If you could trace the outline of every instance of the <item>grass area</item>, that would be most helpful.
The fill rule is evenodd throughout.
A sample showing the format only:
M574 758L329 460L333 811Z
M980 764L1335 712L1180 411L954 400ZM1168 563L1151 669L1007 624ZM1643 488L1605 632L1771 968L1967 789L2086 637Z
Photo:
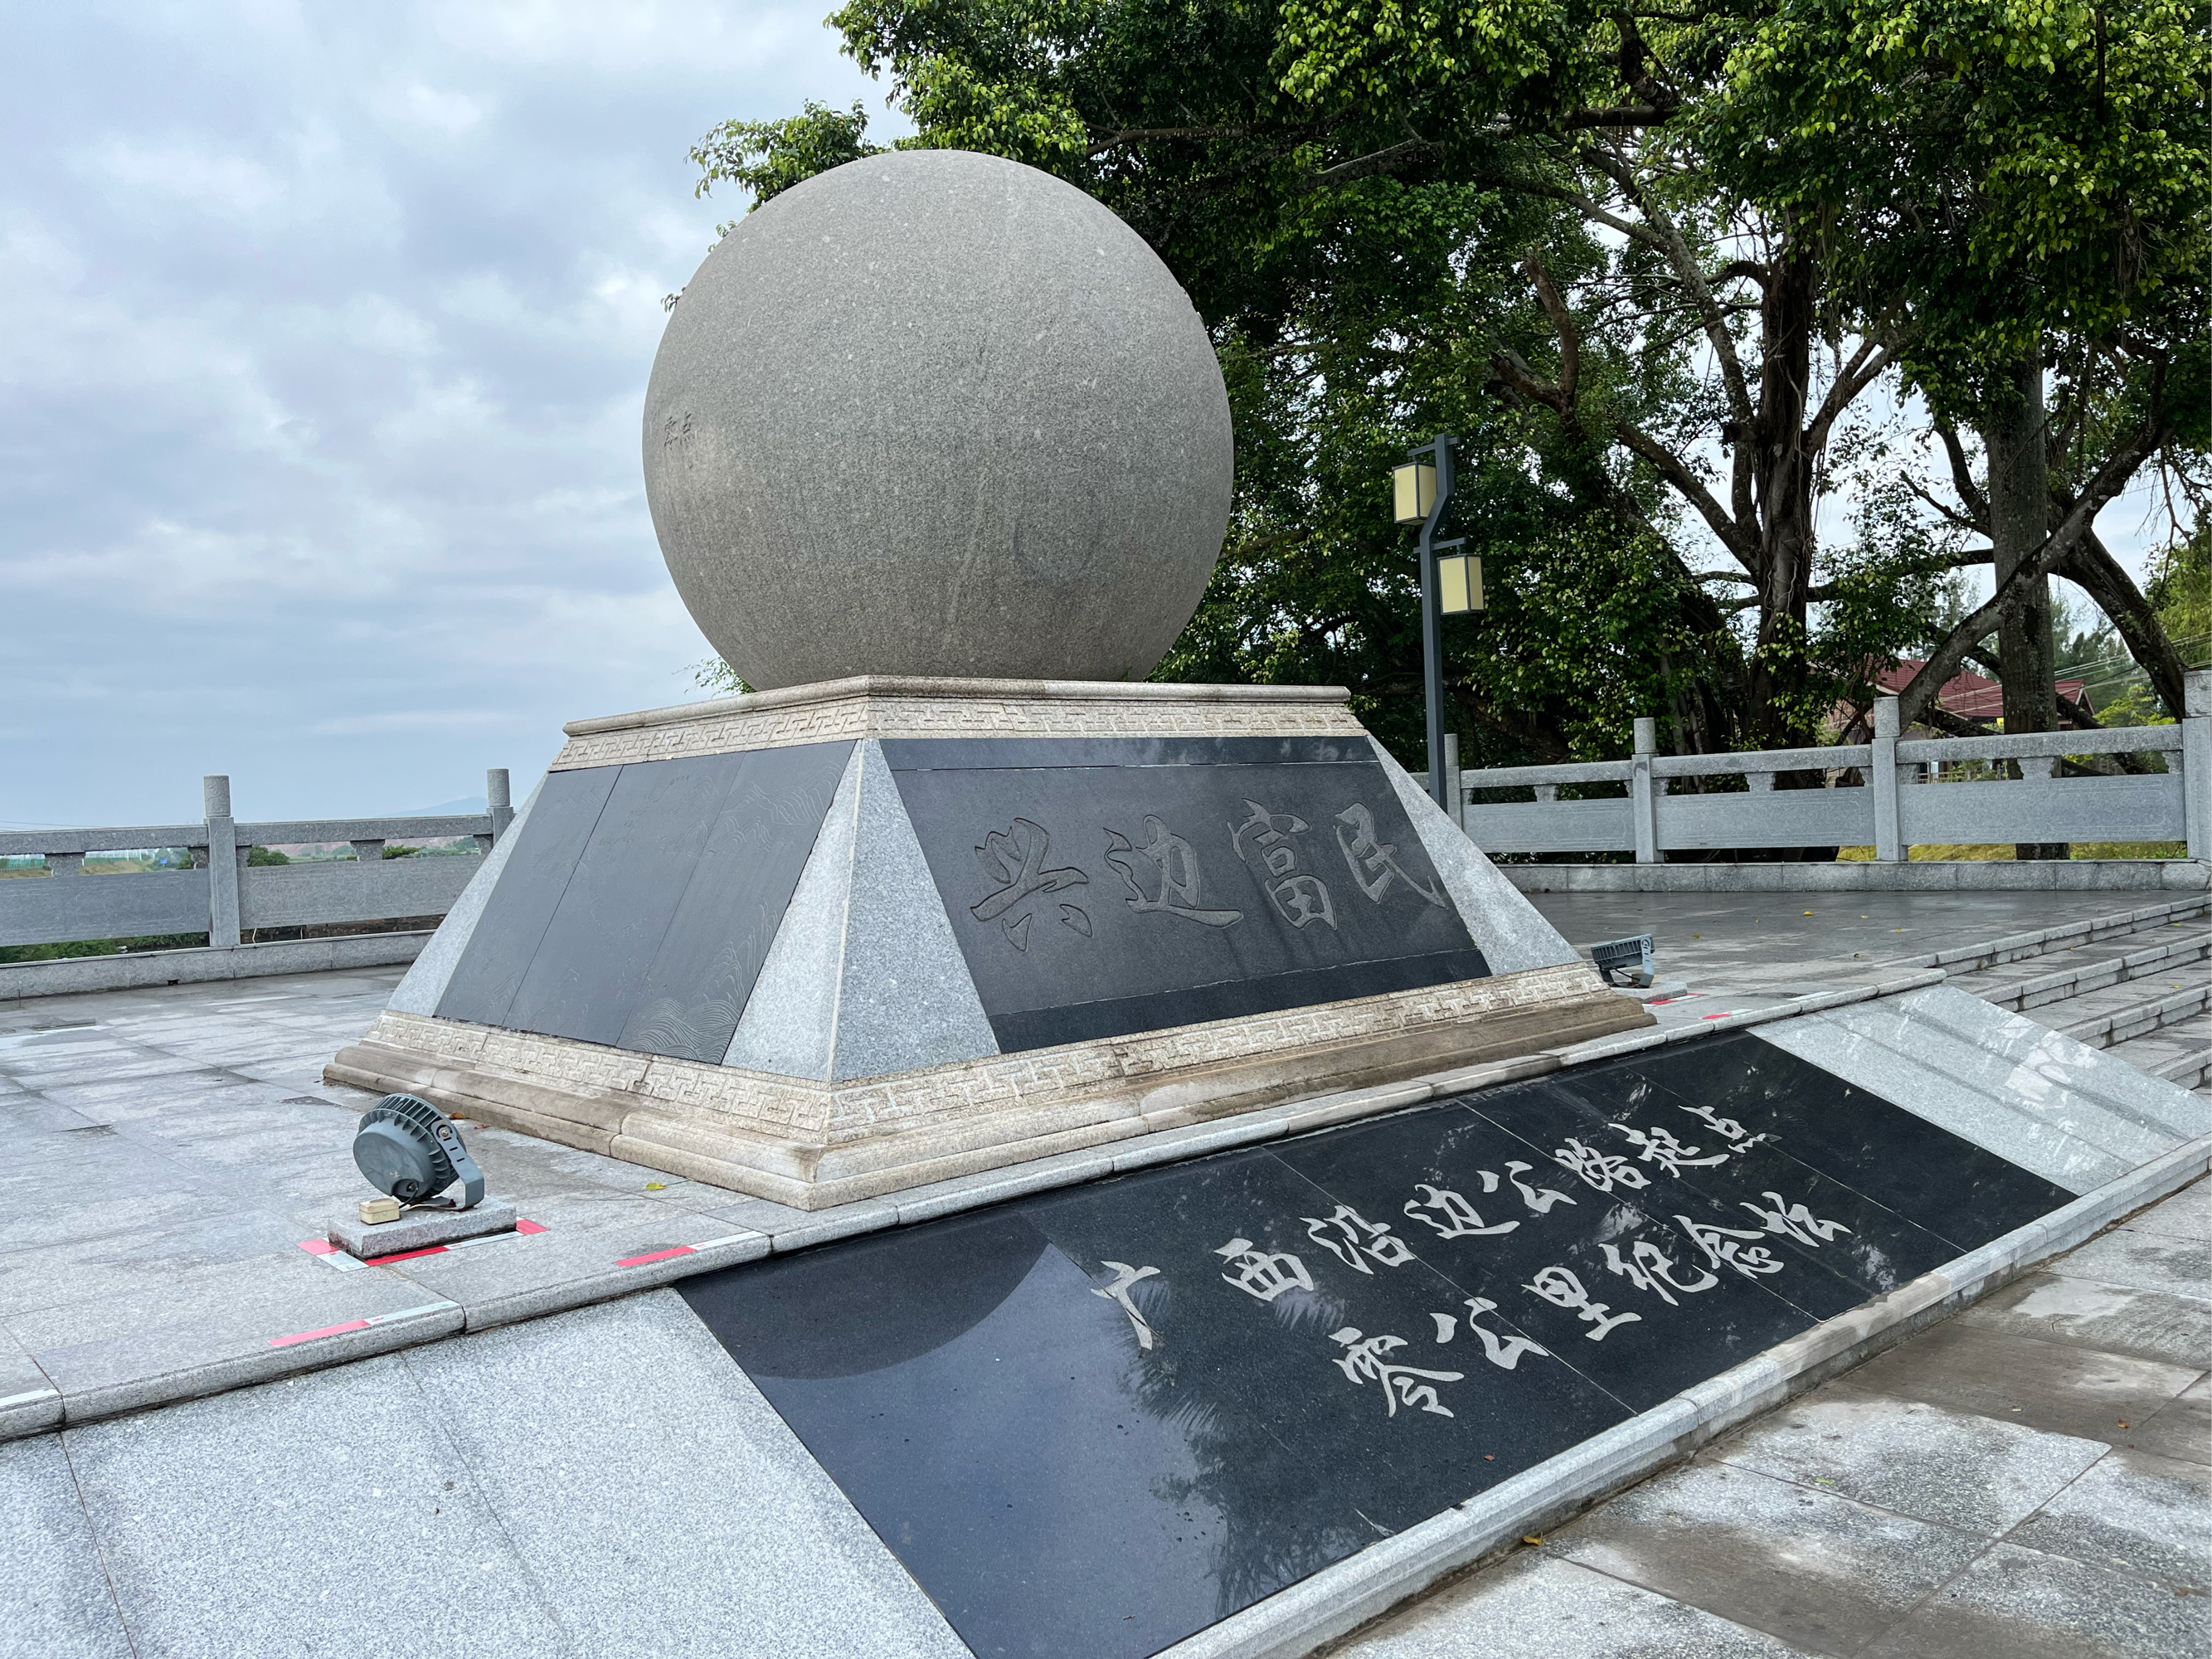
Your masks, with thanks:
M2187 858L2186 844L2180 842L2076 842L2070 845L2070 857L2075 860L2179 860ZM1908 850L1911 861L2012 861L2016 857L2013 843L1918 844ZM1872 846L1839 848L1838 861L1873 861L1875 854Z
M119 953L202 947L209 944L207 933L61 942L0 947L0 964L112 955Z

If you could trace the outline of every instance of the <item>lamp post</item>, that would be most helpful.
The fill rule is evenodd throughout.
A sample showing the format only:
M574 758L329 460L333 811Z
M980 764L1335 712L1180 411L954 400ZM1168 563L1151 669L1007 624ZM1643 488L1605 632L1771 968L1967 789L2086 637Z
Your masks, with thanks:
M1410 459L1393 470L1395 518L1400 525L1419 524L1429 792L1440 806L1456 821L1455 805L1449 800L1443 750L1440 625L1442 615L1483 609L1480 558L1465 555L1463 538L1439 544L1434 536L1451 501L1455 484L1454 459L1456 440L1446 432L1429 444L1410 453Z

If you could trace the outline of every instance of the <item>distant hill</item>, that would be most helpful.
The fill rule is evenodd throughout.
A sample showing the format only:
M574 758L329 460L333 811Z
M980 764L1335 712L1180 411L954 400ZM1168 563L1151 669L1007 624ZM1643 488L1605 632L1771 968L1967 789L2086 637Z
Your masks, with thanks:
M402 809L386 813L386 817L429 817L481 814L488 809L485 796L475 795L431 805L410 809Z

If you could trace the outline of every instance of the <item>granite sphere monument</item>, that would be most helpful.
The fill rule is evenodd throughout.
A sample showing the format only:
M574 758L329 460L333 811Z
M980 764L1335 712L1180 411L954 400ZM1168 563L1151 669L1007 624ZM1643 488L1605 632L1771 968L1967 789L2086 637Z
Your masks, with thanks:
M711 644L759 690L866 674L1090 680L1142 679L1195 611L1219 552L1230 510L1233 451L1226 395L1206 329L1180 285L1141 238L1094 198L1048 174L996 156L941 150L890 153L847 164L793 188L746 216L704 261L672 314L654 362L644 412L644 476L657 535L678 590Z

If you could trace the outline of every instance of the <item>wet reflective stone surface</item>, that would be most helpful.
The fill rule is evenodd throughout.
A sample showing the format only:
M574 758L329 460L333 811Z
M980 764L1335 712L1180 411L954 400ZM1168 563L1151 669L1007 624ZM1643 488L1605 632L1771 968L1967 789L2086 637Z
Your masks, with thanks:
M1771 1062L1771 1049L1717 1039L1700 1043L1697 1073L1638 1055L1290 1141L1118 1178L684 1281L677 1287L978 1655L1145 1656L1546 1459L1967 1248L1908 1218L1887 1197L1927 1212L1937 1176L1912 1160L1941 1159L1973 1185L1967 1201L2028 1215L2060 1206L2068 1195L1861 1091L1845 1100Z

